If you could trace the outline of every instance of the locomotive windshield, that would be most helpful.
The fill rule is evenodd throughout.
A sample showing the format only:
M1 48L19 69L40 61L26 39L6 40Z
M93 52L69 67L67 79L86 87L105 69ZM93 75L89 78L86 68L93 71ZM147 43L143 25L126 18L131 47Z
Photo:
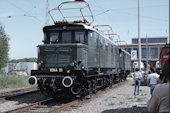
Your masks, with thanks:
M78 43L84 43L85 42L84 39L84 32L80 31L81 32L75 32L75 42Z
M63 31L62 34L61 39L61 43L71 43L72 41L72 35L71 31Z
M59 33L57 32L51 32L50 35L50 42L51 44L56 43L60 42L59 41Z
M45 33L45 37L44 40L45 44L49 44L64 43L80 43L87 44L87 40L84 38L86 38L85 33L85 31L51 31L53 32ZM46 35L47 34L49 35Z

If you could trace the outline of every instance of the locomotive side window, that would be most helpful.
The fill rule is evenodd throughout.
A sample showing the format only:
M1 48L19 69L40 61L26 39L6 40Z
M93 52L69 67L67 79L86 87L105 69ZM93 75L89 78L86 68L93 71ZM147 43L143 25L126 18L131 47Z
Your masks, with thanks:
M106 48L105 45L106 47L105 40L103 40L103 41L103 50L107 49Z
M57 32L51 32L50 35L50 42L51 44L58 43L59 39L59 33Z
M108 41L106 40L105 46L105 50L108 51Z
M111 46L111 52L114 53L114 48L115 47Z
M71 43L72 41L72 35L71 31L66 31L62 32L61 42L64 43Z
M102 45L102 38L99 34L99 44L101 50L103 46Z
M44 33L44 38L43 42L46 42L47 40L47 33Z
M84 32L80 31L79 32L75 32L75 42L78 43L85 43L84 38Z

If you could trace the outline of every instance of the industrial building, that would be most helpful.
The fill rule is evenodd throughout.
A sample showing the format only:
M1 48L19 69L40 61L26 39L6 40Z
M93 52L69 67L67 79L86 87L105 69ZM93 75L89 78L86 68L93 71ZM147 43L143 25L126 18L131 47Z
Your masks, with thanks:
M159 55L161 51L162 47L164 47L167 42L168 44L168 37L164 36L165 37L147 37L141 38L141 60L145 65L148 60L148 64L151 66L149 67L156 67L156 62L159 61ZM132 44L124 45L119 45L119 48L120 46L123 50L124 49L131 54L132 50L136 50L137 56L137 58L136 59L132 59L132 65L134 61L138 61L138 38L132 38Z
M36 70L37 68L37 63L35 62L20 62L18 63L7 63L7 67L4 68L4 72L8 73L8 74L23 75L30 75L31 74L31 70Z

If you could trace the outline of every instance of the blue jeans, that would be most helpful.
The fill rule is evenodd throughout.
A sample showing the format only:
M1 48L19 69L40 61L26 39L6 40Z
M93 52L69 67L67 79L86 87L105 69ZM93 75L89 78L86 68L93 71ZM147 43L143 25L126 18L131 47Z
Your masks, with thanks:
M134 84L135 87L134 91L134 95L136 95L136 89L138 85L138 95L140 95L140 79L136 78L135 81L135 86Z
M156 85L157 84L150 84L150 92L152 96L152 94L154 89Z

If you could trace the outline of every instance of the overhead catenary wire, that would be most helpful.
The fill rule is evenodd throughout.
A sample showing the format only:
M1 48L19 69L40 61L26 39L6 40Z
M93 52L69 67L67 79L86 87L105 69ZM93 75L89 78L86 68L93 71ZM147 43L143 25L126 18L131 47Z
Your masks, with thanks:
M130 12L125 12L125 11L130 10L133 10L138 8L139 7L134 7L120 8L107 8L99 5L95 5L98 3L95 1L93 1L93 5L96 7L100 8L100 11L102 7L103 10L107 10L100 13L95 15L95 16L99 16L107 13L108 12L112 12L113 11L125 14L135 16L137 16L137 14L129 13ZM140 6L140 8L145 8L160 7L164 7L169 5L165 4L160 4L158 5L154 5ZM153 20L162 21L167 22L169 21L164 19L158 18L150 17L143 15L141 15L141 18L145 18ZM124 12L123 10L124 10L125 10Z
M35 6L27 11L23 9L15 4L8 0L6 0L7 2L16 8L20 11L24 13L23 15L15 15L11 16L13 15L5 16L8 18L12 18L18 16L30 17L33 18L41 23L41 20L38 19L37 16L35 16L29 13L31 11L36 8L36 5L33 5Z
M149 16L141 15L142 18L152 19L151 20L164 21L164 22L168 22L168 20L162 19L160 18L149 17ZM94 18L95 16L99 16L107 13L108 12L114 11L109 9L98 14L96 14L94 15ZM137 16L137 14L126 12L125 11L116 11L120 13L127 14L127 15L131 15L131 16ZM115 11L115 10L114 10Z

